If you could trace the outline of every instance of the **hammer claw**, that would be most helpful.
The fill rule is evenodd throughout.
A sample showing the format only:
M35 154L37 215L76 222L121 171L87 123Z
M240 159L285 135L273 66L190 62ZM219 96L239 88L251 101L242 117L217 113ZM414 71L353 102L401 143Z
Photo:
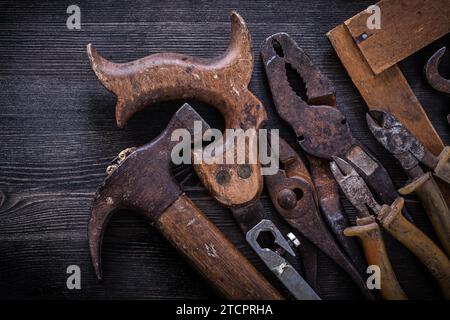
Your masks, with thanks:
M116 208L114 207L112 198L109 197L105 199L101 196L97 194L92 207L91 211L91 215L88 226L88 231L89 247L92 261L97 278L100 280L102 279L101 256L101 251L104 231L109 220Z

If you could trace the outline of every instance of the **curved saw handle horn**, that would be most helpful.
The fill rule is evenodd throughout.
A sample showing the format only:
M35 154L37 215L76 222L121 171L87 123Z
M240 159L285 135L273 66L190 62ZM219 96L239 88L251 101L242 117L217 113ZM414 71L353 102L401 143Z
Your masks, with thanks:
M368 265L375 265L380 268L381 282L381 287L380 292L383 299L390 300L405 300L407 297L400 285L393 269L386 250L380 228L373 217L357 218L357 226L346 228L343 233L347 236L356 236L361 239Z
M266 113L261 103L247 88L251 78L253 67L252 47L250 35L244 20L237 12L231 12L231 39L228 49L219 57L208 59L203 59L176 53L157 53L128 63L112 63L100 55L91 44L87 44L87 51L92 67L98 78L105 87L117 95L116 114L117 125L122 128L133 114L153 103L179 99L193 99L207 103L217 108L224 116L227 128L259 128L266 119Z
M440 250L434 242L430 239L420 230L408 221L401 213L404 203L404 199L400 197L390 206L384 205L382 208L378 218L382 225L389 233L406 247L425 265L436 280L440 287L446 299L450 299L450 262L446 255Z

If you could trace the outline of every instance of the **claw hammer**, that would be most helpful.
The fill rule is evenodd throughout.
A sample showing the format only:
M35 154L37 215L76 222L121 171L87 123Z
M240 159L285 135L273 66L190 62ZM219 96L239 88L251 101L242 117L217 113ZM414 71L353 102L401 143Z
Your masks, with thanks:
M218 109L225 121L225 129L244 130L257 130L263 127L267 119L266 112L262 103L248 88L253 68L253 59L250 33L243 18L234 10L231 14L231 39L227 50L220 57L209 59L202 59L178 53L161 53L153 54L137 60L125 63L116 63L109 61L100 55L90 43L86 48L93 70L102 84L117 96L116 113L117 126L122 127L137 112L158 102L182 99L192 99L206 103ZM203 185L218 202L231 210L235 218L246 237L258 231L266 217L260 197L263 187L260 161L240 163L223 163L224 157L233 154L235 158L239 151L233 135L224 134L224 148L205 162L194 163L194 168ZM258 152L256 145L247 141L245 149L245 159L249 159ZM302 280L300 275L296 274L296 281L287 281L291 293L295 292ZM256 252L266 265L272 264L257 249ZM289 246L288 242L283 238L279 238L284 247ZM281 281L283 279L278 273L274 272ZM272 229L277 229L274 224Z
M127 208L139 213L162 233L167 240L187 259L212 286L220 294L225 298L232 299L283 299L280 295L237 249L207 218L183 192L170 172L170 153L176 142L171 139L172 131L184 127L194 136L193 121L202 121L204 129L209 127L204 120L186 103L173 117L165 130L153 141L133 151L125 157L119 157L119 163L114 166L96 192L88 227L89 246L94 267L99 279L101 278L101 253L102 237L111 214L117 209Z

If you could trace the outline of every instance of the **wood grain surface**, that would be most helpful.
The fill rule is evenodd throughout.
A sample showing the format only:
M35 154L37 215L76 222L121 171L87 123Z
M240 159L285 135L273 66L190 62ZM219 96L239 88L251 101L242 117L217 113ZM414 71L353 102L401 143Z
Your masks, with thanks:
M103 250L104 282L98 283L90 263L86 232L90 206L97 184L103 180L105 167L125 147L142 145L155 137L162 131L181 102L165 103L136 114L123 130L116 127L114 116L115 97L100 85L91 69L85 51L86 44L92 42L107 58L117 62L124 62L162 51L175 51L200 57L213 57L223 52L228 44L230 28L229 12L236 8L246 21L253 38L255 65L250 88L266 107L269 117L268 128L280 127L283 138L294 144L293 136L276 115L259 56L259 46L267 36L282 31L290 33L331 79L337 90L338 105L346 112L353 134L372 150L390 172L397 187L404 185L406 178L397 164L371 136L365 122L365 104L340 63L324 33L369 6L371 1L200 1L106 1L100 2L76 1L81 10L81 31L66 29L67 8L72 2L56 1L0 1L0 191L0 298L63 298L67 299L130 298L216 298L210 288L161 235L136 216L125 211L118 212L109 224ZM432 53L442 46L450 44L450 37L446 36L400 63L401 69L445 144L450 144L450 129L446 120L450 103L450 97L438 93L428 86L422 75L423 66ZM275 280L248 247L230 212L213 201L199 183L190 166L173 169L185 191L192 199L269 280ZM387 238L386 246L401 285L410 299L431 299L441 297L439 290L426 270L411 254L396 241ZM321 253L319 259L319 293L323 299L361 299L360 294L346 275ZM417 199L408 197L407 204L417 224L426 234L435 239L432 229ZM209 106L189 101L212 126L223 128L223 121L218 112ZM81 290L68 290L66 286L66 267L79 264L82 273ZM264 191L262 201L270 217L280 222L269 199ZM445 59L441 73L450 78L450 59ZM345 208L354 224L355 211L345 202Z
M376 4L380 9L382 20L380 29L368 29L367 22L370 13L364 11L348 19L344 23L355 42L365 60L373 73L379 74L394 65L400 61L450 32L450 0L382 0ZM366 39L360 37L365 33Z

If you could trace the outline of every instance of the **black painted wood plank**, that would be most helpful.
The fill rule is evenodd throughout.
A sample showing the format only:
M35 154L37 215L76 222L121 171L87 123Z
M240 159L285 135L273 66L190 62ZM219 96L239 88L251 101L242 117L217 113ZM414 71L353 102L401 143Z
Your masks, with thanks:
M82 30L70 31L65 28L67 3L56 1L0 1L0 190L4 195L0 216L0 298L211 298L215 295L168 243L141 219L130 212L119 212L112 220L105 237L104 253L105 281L100 284L95 278L89 259L86 228L91 199L109 161L123 148L144 144L161 132L181 102L159 104L137 114L122 131L116 127L114 117L115 97L102 87L91 70L85 51L86 44L91 41L105 55L115 61L126 61L161 51L176 51L202 57L211 57L221 54L226 48L229 38L229 12L236 8L248 23L253 39L255 68L250 88L263 101L270 117L268 127L280 127L282 136L295 143L292 135L275 113L259 56L259 45L270 34L282 31L290 33L332 80L338 92L338 102L346 112L355 136L375 152L392 175L396 185L401 187L406 178L392 158L371 137L364 120L366 107L336 57L324 34L334 26L368 6L371 1L191 1L110 1L98 2L78 1L82 14ZM433 51L450 40L447 36L402 62L401 67L412 87L444 141L450 144L450 131L445 119L450 99L431 90L422 77L422 66ZM191 177L182 185L189 196L262 272L271 277L247 245L228 211L210 199L195 177ZM426 272L397 242L388 241L389 250L401 282L411 298L436 298L439 294ZM345 275L325 256L319 255L319 284L323 298L330 299L359 298L359 293ZM82 291L66 290L66 267L73 263L82 268ZM212 126L223 128L223 122L218 112L203 104L191 102ZM416 198L407 201L417 224L433 237L431 229ZM270 217L280 222L267 195L263 193L263 203ZM353 222L356 213L347 203L346 208ZM191 169L181 172L179 180L193 174Z

